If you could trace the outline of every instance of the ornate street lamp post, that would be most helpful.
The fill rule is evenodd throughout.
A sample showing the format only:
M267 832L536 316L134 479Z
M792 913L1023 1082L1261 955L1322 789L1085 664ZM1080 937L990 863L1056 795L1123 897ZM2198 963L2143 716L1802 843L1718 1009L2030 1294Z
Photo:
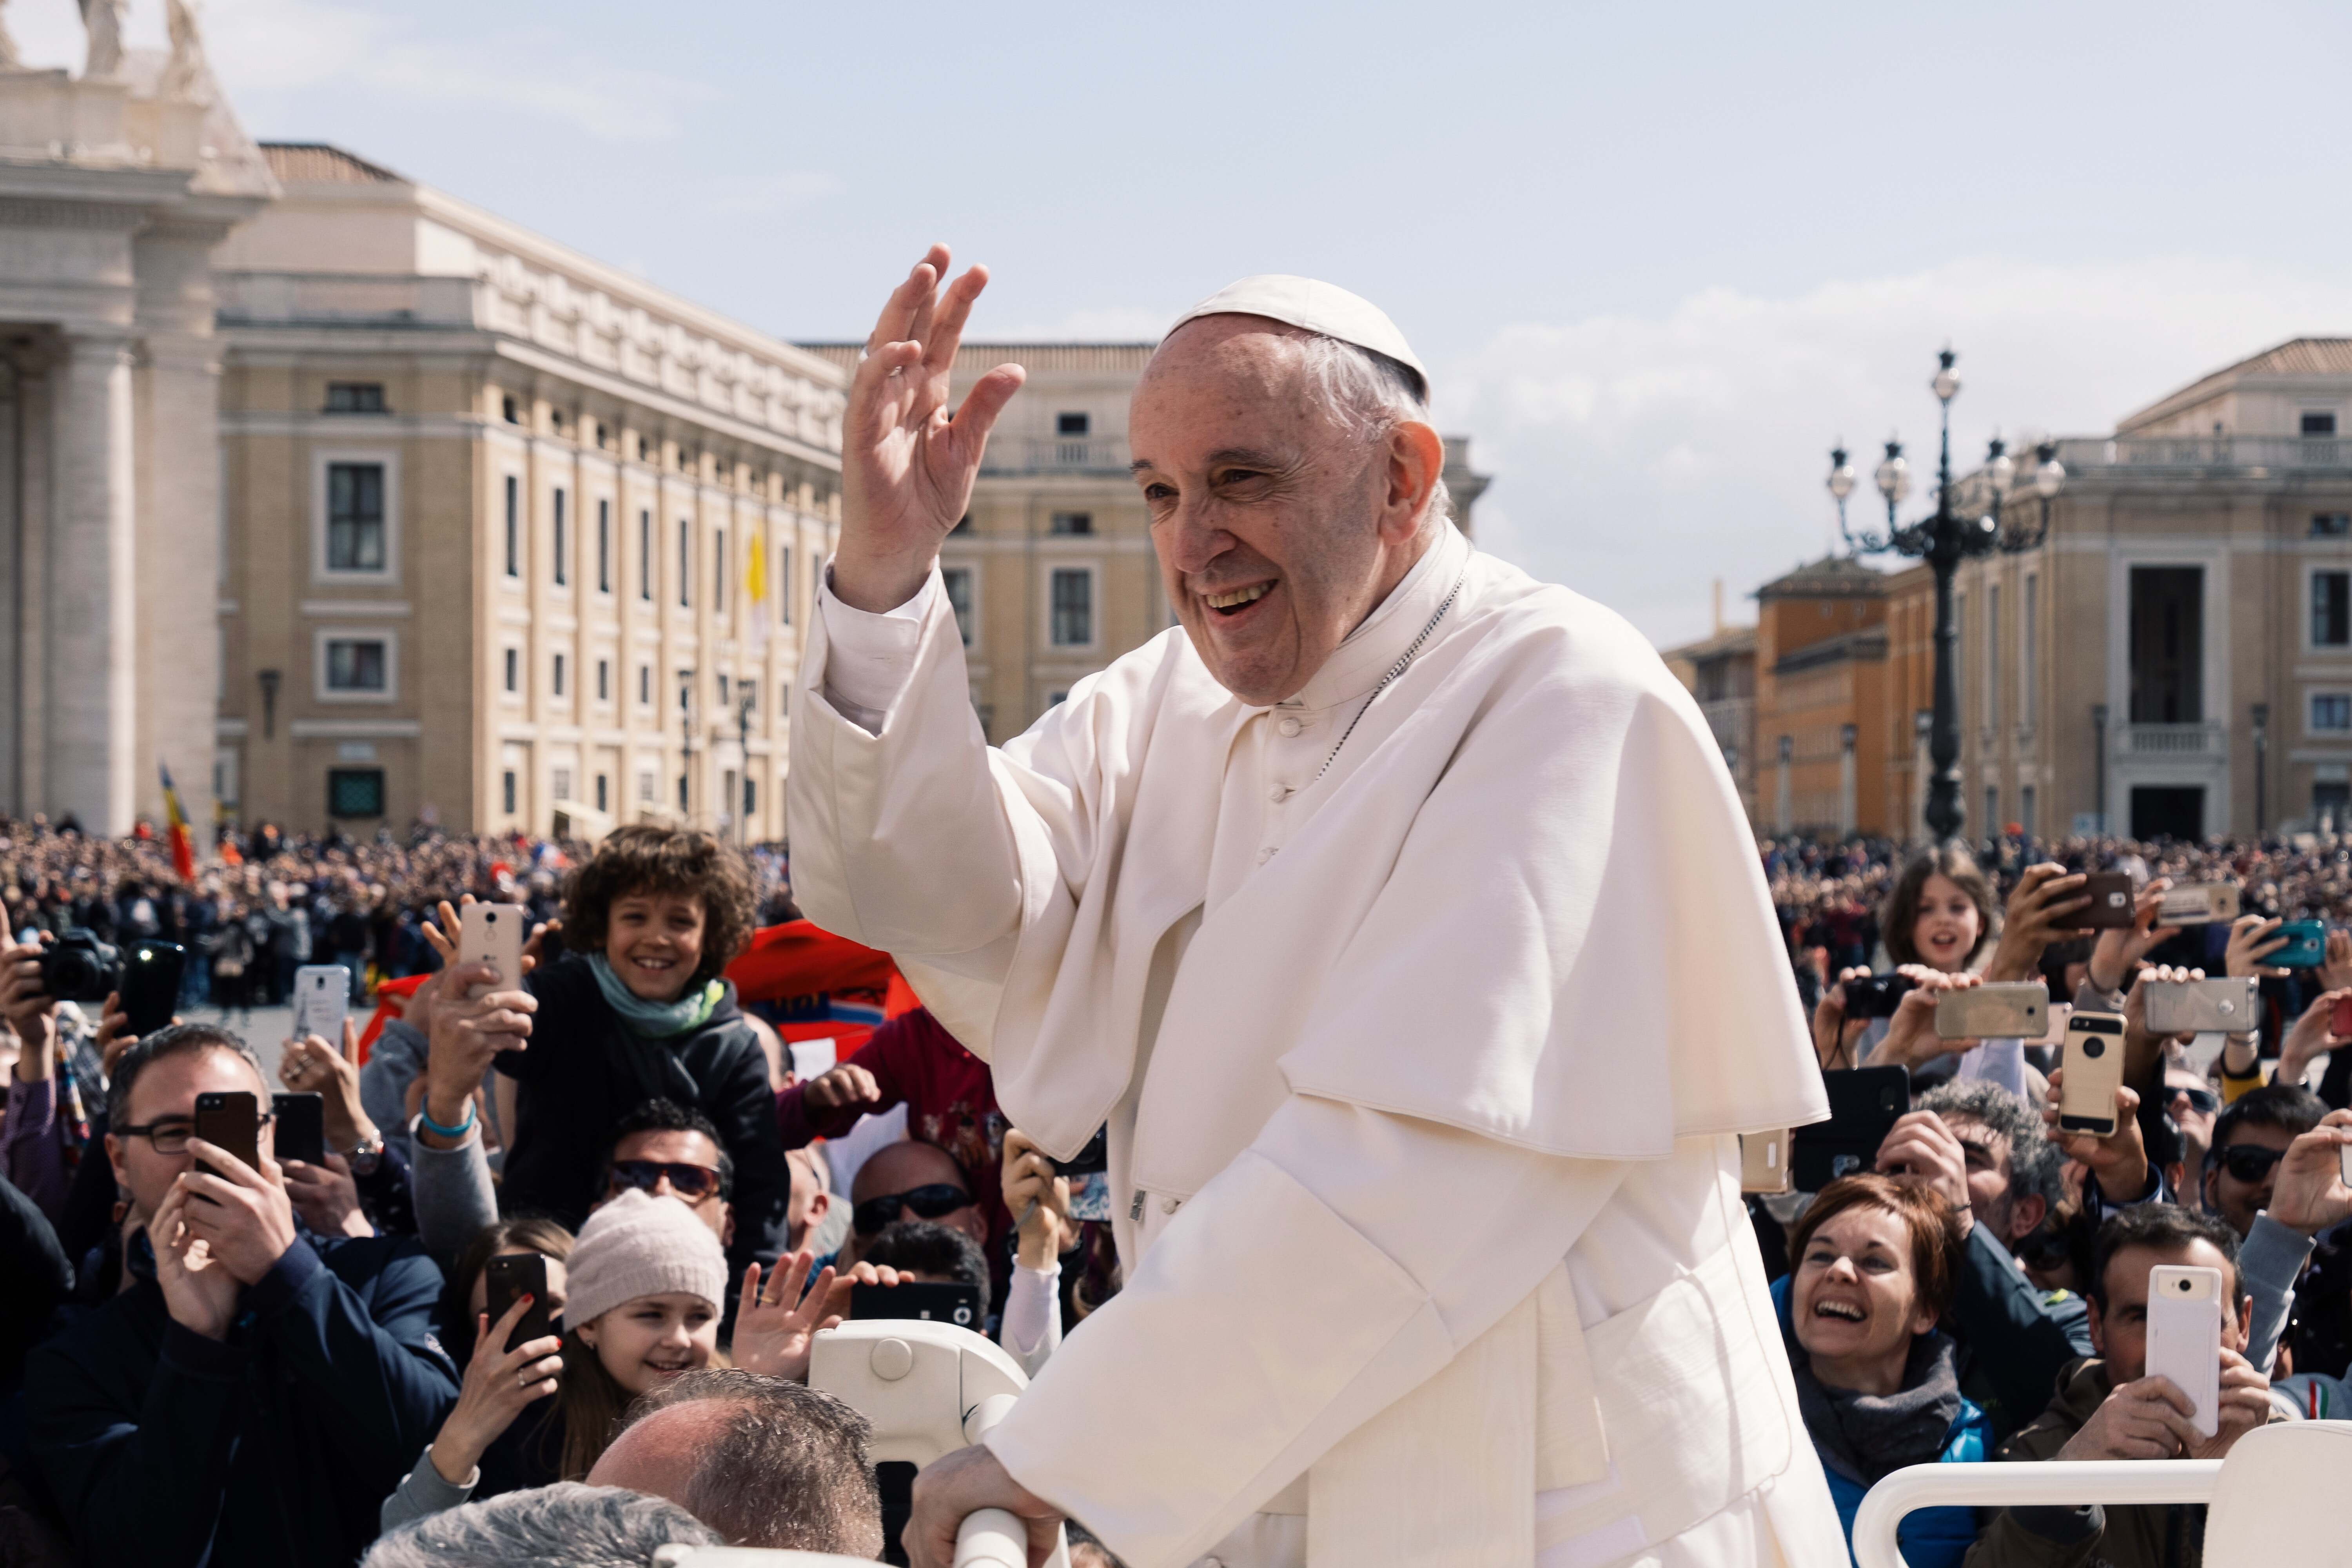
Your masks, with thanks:
M1910 490L1910 476L1900 441L1890 437L1873 478L1888 508L1887 531L1857 534L1847 526L1844 503L1857 484L1855 472L1843 446L1833 448L1827 487L1838 504L1841 532L1853 554L1893 552L1925 560L1934 572L1936 605L1932 718L1929 739L1932 770L1925 815L1929 833L1939 842L1958 837L1964 819L1958 769L1959 742L1957 690L1957 628L1952 604L1952 578L1963 560L2036 549L2047 535L2052 502L2065 479L2052 442L2038 447L2031 483L2040 501L2039 521L2030 527L2005 524L2002 511L2019 475L2000 437L1991 440L1983 474L1990 501L1977 517L1960 516L1950 460L1949 408L1961 385L1953 367L1957 355L1948 348L1939 353L1939 369L1930 384L1940 405L1941 444L1935 513L1907 526L1897 522L1897 509Z

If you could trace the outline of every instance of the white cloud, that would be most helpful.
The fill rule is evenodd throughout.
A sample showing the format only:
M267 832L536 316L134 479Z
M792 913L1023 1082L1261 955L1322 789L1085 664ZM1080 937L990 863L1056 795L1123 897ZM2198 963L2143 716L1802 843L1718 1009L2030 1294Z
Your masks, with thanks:
M1762 581L1822 551L1835 521L1823 484L1830 443L1842 436L1866 474L1890 426L1900 429L1916 472L1927 478L1935 464L1936 404L1925 386L1944 342L1959 349L1964 388L1953 409L1956 466L1972 466L1993 430L2094 433L2199 375L2293 335L2352 332L2352 282L2231 260L2177 258L2064 266L1984 257L1899 277L1829 282L1798 297L1771 300L1724 288L1698 292L1659 317L1615 315L1508 326L1437 374L1443 426L1475 433L1475 462L1498 478L1478 514L1483 541L1540 576L1564 582L1619 609L1664 643L1705 633L1710 577L1722 576L1733 605ZM1854 499L1856 524L1871 523L1867 489Z

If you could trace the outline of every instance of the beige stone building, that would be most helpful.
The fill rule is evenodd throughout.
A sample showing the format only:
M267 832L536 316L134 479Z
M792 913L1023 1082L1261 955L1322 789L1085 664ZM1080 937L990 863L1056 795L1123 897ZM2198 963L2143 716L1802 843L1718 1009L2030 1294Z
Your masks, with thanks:
M759 839L782 836L786 702L807 621L811 578L836 528L843 375L834 364L331 146L267 146L282 196L217 250L223 547L219 590L218 793L242 817L362 831L423 819L453 831L551 830L559 813L588 824L672 815Z
M966 343L955 362L953 395L997 363L1019 363L1028 377L993 430L968 516L941 548L942 576L964 634L973 701L991 741L1000 742L1022 731L1079 680L1174 623L1150 538L1147 513L1129 470L1128 407L1133 387L1154 347L1150 343ZM1457 522L1468 532L1473 505L1490 479L1471 468L1466 437L1449 437L1445 474ZM859 344L807 345L846 372L855 369Z

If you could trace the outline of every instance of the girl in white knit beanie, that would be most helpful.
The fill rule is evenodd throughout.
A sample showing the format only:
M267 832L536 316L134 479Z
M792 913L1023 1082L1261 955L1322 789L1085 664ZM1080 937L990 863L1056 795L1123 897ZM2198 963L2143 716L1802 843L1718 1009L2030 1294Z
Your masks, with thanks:
M562 1478L581 1480L600 1457L615 1421L630 1402L681 1373L709 1365L717 1352L721 1302L727 1283L725 1258L716 1236L681 1200L631 1188L595 1210L583 1226L569 1260L559 1411L564 1428Z

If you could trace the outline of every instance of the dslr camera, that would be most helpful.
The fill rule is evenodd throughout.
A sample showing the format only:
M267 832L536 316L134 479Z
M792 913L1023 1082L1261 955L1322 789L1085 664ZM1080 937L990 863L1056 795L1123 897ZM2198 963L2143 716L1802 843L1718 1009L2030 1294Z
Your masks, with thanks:
M118 948L101 941L88 928L70 928L40 952L38 960L41 986L46 994L57 1001L100 1004L120 986L121 957Z

